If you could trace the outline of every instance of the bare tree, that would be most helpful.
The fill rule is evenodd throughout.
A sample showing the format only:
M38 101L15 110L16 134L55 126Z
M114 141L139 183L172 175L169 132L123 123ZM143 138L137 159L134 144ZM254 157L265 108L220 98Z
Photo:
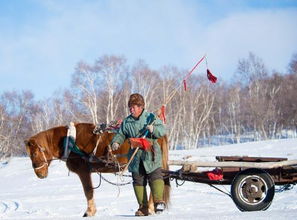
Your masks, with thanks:
M7 132L6 127L7 120L9 120L8 117L7 112L6 114L5 109L0 103L0 161L5 159L9 154L10 144L10 134Z
M57 126L69 124L70 121L80 121L80 120L77 116L76 118L77 113L76 109L71 106L67 100L67 93L62 95L62 97L57 91L52 97L42 101L38 102L38 110L34 112L33 118L35 119L31 121L32 130L36 133L56 126Z
M297 98L296 94L297 88L297 75L295 74L290 74L282 78L281 87L277 100L277 104L276 104L279 108L278 118L281 122L282 123L284 128L291 129L295 129L295 134L297 134Z
M188 83L188 89L186 92L182 92L178 93L179 96L175 98L175 106L181 106L176 108L178 109L176 119L177 121L175 125L176 131L179 133L171 135L179 141L176 144L184 146L187 149L194 148L198 147L198 142L201 134L205 128L211 112L213 106L214 100L214 93L212 93L207 85L203 84L201 78L194 78Z
M207 125L211 112L214 102L215 95L211 91L210 87L206 85L202 82L198 87L194 89L190 95L188 102L189 109L188 112L190 114L185 114L186 116L190 116L185 119L185 120L189 120L190 127L189 129L190 133L190 137L187 139L188 143L188 148L195 148L199 146L198 143L201 133L206 129Z
M128 68L126 64L126 60L124 57L112 56L103 56L96 61L94 70L95 69L99 76L101 85L100 84L101 89L99 92L101 93L101 97L100 106L105 114L102 118L106 119L107 123L117 118L121 115L119 111L120 111L121 98L120 94L123 89L124 82L129 80L128 77Z
M160 108L161 105L165 105L166 111L167 130L171 149L176 149L177 146L181 144L180 135L179 135L181 127L179 125L181 122L181 113L183 106L180 102L180 98L183 93L183 89L178 89L182 80L181 76L185 76L185 72L179 71L176 67L170 66L164 66L160 71L161 82L158 89L159 99L156 96L155 98L158 102Z
M79 108L83 111L87 111L91 115L90 116L89 120L94 123L96 124L99 122L99 118L97 113L98 109L98 105L99 95L101 91L100 86L101 86L101 82L99 81L99 77L98 73L94 68L87 64L83 62L79 62L76 68L76 70L72 77L72 85L74 98L77 100L77 105L81 105L83 107Z
M235 76L234 78L238 79L240 84L242 84L245 86L247 86L253 82L266 78L268 74L268 72L263 62L263 60L251 52L250 51L248 58L246 59L240 59L238 62L237 70L236 71Z
M150 69L144 62L145 61L140 60L132 69L132 90L141 94L142 94L145 100L146 106L147 108L151 109L151 111L157 110L161 104L160 102L159 95L160 82L161 82L160 76L158 72Z
M254 55L255 54L250 53L248 59L244 59L239 61L237 69L237 73L241 79L240 83L247 88L247 95L248 105L244 106L248 108L248 112L252 119L252 124L254 132L255 138L256 140L262 137L267 140L267 132L265 128L265 124L267 109L265 105L267 89L267 87L263 80L268 77L268 72L262 60Z
M240 87L236 86L238 87L230 88L228 95L228 101L226 104L227 109L229 117L229 120L228 120L230 124L231 134L233 134L235 139L236 143L240 143L241 131L241 118L240 111L241 107L240 98Z
M297 53L295 53L292 57L292 58L289 64L288 73L291 74L297 74Z
M31 113L35 110L35 106L33 98L33 94L29 91L24 91L20 93L15 91L11 92L6 92L1 96L0 101L2 105L2 125L3 131L2 138L4 137L5 140L3 148L9 147L8 152L6 152L6 156L15 155L20 155L25 153L25 150L23 146L23 141L27 134L31 133L30 126Z
M0 160L11 155L20 155L24 154L23 140L33 134L51 127L66 124L70 121L100 123L123 118L129 114L127 103L131 93L138 92L144 96L146 103L146 108L150 111L157 111L162 104L166 104L167 128L171 149L175 149L179 146L189 149L199 146L202 138L210 143L214 135L232 136L233 142L241 142L243 133L254 134L254 140L273 138L278 138L284 130L294 130L297 137L297 100L296 96L297 86L297 54L293 55L288 67L288 73L275 73L270 75L262 60L251 52L247 58L239 60L235 77L238 82L210 84L203 78L192 76L188 81L188 90L184 91L181 84L186 71L180 70L173 66L165 66L157 71L150 68L144 61L140 60L130 69L124 57L120 56L103 56L98 58L92 66L82 61L78 63L72 76L72 83L70 88L54 93L52 97L45 100L35 101L33 95L30 91L19 92L11 91L0 94ZM226 138L223 142L231 141Z

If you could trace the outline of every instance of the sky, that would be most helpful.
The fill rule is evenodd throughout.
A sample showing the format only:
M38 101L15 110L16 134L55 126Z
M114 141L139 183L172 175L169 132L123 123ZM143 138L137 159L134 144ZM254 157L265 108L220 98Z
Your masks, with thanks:
M50 97L57 91L70 87L71 77L78 62L83 61L93 64L95 60L104 55L111 55L124 56L131 67L137 60L142 59L152 68L157 70L166 65L172 65L185 70L190 70L201 57L206 53L209 68L221 81L231 81L239 60L248 58L249 51L261 58L270 71L277 71L285 73L293 54L297 52L297 0L153 0L53 0L0 0L0 94L6 91L15 91L31 90L37 99ZM203 67L199 67L195 74L205 71Z

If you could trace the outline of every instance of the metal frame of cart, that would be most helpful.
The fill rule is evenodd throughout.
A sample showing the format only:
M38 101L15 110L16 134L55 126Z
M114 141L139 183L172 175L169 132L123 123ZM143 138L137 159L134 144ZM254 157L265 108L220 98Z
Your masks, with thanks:
M165 178L172 178L177 180L181 180L208 184L212 186L215 185L231 185L231 194L230 196L240 211L256 211L268 209L272 202L275 192L275 185L297 184L297 160L289 160L286 158L250 157L226 156L217 156L215 161L211 162L199 161L191 161L170 160L168 165L175 165L182 166L182 168L176 171L164 171ZM206 171L202 172L196 170L200 167L206 167L215 168L221 172L223 176L223 179L217 180L209 179Z

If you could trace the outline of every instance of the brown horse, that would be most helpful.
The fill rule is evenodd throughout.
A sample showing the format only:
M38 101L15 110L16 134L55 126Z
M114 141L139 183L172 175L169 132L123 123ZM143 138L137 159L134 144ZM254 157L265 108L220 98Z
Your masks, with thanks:
M102 172L109 173L118 171L118 167L107 166L103 159L95 163L89 163L89 157L97 145L96 154L95 152L96 158L109 158L108 146L113 138L114 134L106 131L99 133L94 132L95 125L87 123L75 123L76 131L76 144L83 153L84 156L71 152L66 162L68 169L78 175L81 181L87 201L87 209L83 217L94 216L96 212L96 206L94 200L94 192L91 177L91 172ZM48 174L48 168L52 160L57 159L61 159L64 151L63 144L64 139L67 135L67 126L58 126L60 127L55 127L37 134L25 141L27 153L30 156L35 173L40 178L46 178ZM168 170L168 141L166 135L158 140L162 150L163 165L163 169ZM168 206L170 195L170 183L169 178L165 179L164 201ZM127 140L120 148L119 150L112 152L115 155L126 155L130 146ZM127 158L122 156L117 158L118 163L122 165L128 163ZM152 197L150 194L149 205L150 212L153 212L154 208Z

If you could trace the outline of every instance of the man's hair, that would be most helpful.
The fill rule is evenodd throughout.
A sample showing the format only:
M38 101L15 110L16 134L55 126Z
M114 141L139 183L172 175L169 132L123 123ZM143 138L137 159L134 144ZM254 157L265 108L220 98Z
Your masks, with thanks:
M145 104L143 96L137 93L133 93L135 94L131 94L128 102L128 106L129 108L133 106L133 105L142 106L144 109L145 105Z

